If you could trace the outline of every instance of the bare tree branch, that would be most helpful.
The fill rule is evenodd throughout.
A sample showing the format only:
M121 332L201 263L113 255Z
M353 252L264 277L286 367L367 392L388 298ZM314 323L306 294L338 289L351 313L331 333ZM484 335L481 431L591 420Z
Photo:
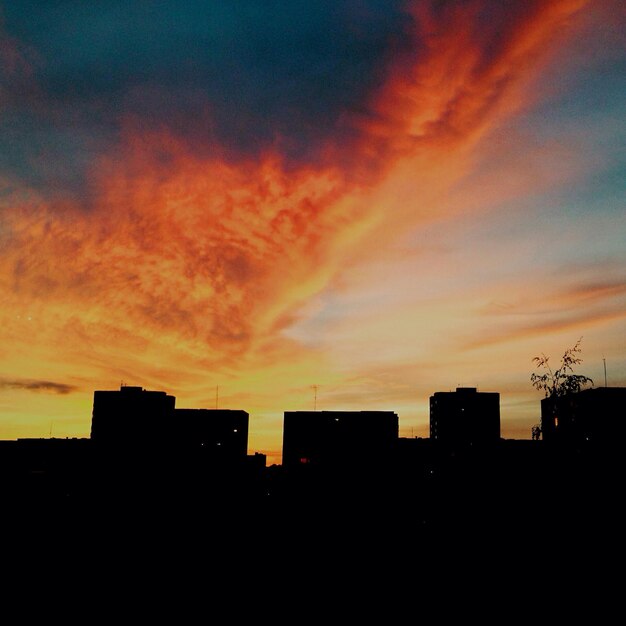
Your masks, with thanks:
M580 346L582 337L570 348L566 349L561 359L560 367L553 371L549 364L549 357L543 354L532 359L537 368L545 370L541 374L533 372L530 377L531 383L537 390L544 392L546 397L557 397L569 393L580 391L583 386L589 383L593 386L593 380L586 376L573 373L574 367L583 361L579 355L581 351Z

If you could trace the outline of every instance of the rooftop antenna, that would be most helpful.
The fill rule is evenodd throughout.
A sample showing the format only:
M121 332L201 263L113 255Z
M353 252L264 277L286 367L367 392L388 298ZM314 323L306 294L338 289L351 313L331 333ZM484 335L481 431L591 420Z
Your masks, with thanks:
M216 388L215 405L215 409L218 409L219 390L219 385L217 385Z
M312 385L312 387L314 391L314 411L316 411L317 399L317 395L318 385Z
M604 356L603 357L604 371L605 387L607 387L607 377L606 364L606 360Z

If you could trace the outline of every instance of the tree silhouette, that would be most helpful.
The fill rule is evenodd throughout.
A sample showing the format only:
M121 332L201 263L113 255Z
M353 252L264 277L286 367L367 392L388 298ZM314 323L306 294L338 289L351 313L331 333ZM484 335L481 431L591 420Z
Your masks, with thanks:
M567 349L561 358L561 364L559 368L553 371L549 364L549 357L544 354L540 356L535 356L532 360L536 363L536 367L545 370L541 374L533 372L530 377L532 385L538 390L545 392L545 396L555 398L563 395L567 393L579 392L583 386L590 382L593 387L593 380L586 376L573 373L573 367L581 363L583 359L577 356L581 351L580 346L582 336L573 347Z

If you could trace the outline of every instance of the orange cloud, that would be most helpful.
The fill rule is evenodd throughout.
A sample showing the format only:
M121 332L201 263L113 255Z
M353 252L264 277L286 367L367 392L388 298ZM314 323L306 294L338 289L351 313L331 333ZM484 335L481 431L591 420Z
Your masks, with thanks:
M587 4L587 0L557 0L552 2L528 2L495 10L498 15L490 25L484 2L476 1L441 6L428 3L413 3L409 5L415 21L415 29L421 43L421 53L417 62L412 59L397 66L389 81L376 97L375 105L380 117L367 127L369 134L366 141L371 142L371 136L380 138L400 152L412 152L425 144L432 150L447 150L479 138L500 116L509 114L520 106L529 104L529 94L521 92L519 88L554 49L564 28L571 25L570 20Z
M468 169L467 152L485 131L526 102L519 87L539 65L556 34L585 3L572 0L532 3L502 21L502 34L483 33L480 1L440 8L423 3L411 3L418 55L399 59L363 114L347 113L345 122L360 128L359 142L348 147L328 143L325 164L291 164L274 151L255 161L226 157L218 144L200 155L171 130L146 132L137 118L127 119L119 145L90 164L87 200L52 201L32 190L18 189L3 198L4 213L0 220L0 289L5 305L0 313L5 357L13 378L60 380L50 372L61 370L69 378L79 376L99 386L124 377L149 386L187 391L191 402L209 401L215 380L230 381L230 399L243 401L253 391L261 411L295 406L311 382L334 385L346 372L323 372L325 356L282 332L296 321L302 306L329 284L365 239L383 241L424 218L429 200L454 185ZM420 203L399 209L397 217L386 212L406 184L411 194L422 184ZM269 442L276 435L276 415L260 444L277 453ZM262 397L270 381L282 390L280 399ZM3 46L3 55L17 67L22 61Z

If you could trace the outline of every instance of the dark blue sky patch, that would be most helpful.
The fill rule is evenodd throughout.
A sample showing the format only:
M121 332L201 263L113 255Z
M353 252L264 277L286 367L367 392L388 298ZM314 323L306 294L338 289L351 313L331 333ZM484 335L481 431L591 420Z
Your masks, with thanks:
M211 151L218 145L222 154L235 158L256 156L269 148L280 151L288 162L317 161L329 142L348 147L361 132L350 122L354 114L369 116L368 101L386 79L389 66L398 56L415 54L413 25L400 0L289 1L277 0L152 2L22 0L18 3L4 3L5 30L23 45L37 51L38 60L33 69L38 95L32 99L12 98L12 106L0 119L0 169L38 188L69 188L82 194L81 182L93 158L116 143L121 124L128 119L139 120L145 130L168 129L188 142L196 152Z

